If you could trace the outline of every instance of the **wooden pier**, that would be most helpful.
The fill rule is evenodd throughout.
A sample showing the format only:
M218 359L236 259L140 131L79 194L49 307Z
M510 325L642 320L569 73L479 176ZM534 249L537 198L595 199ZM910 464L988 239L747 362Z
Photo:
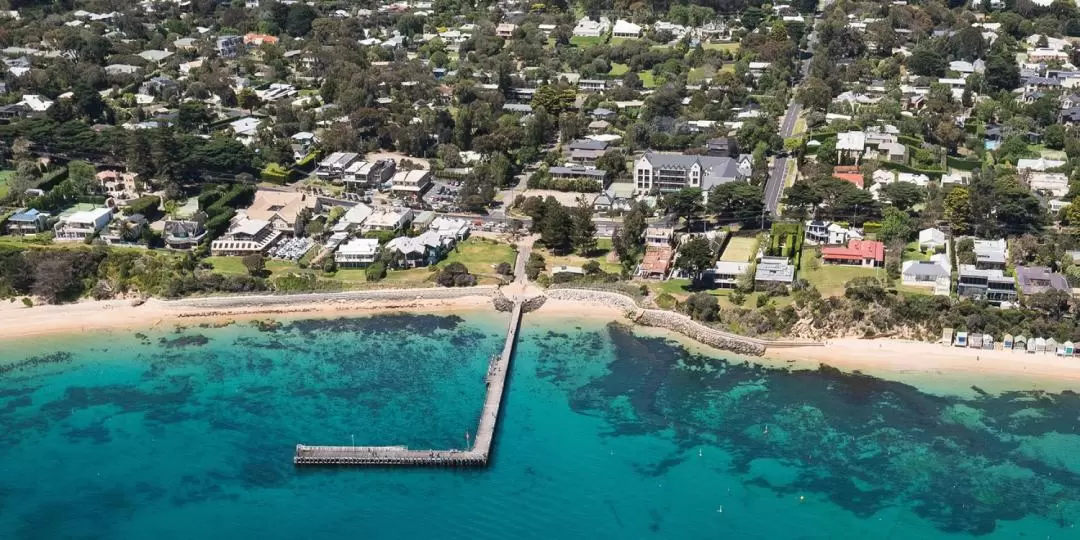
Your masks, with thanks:
M503 350L498 357L493 358L485 379L487 388L485 399L471 449L464 450L415 450L402 446L310 446L298 444L294 458L295 465L401 467L483 467L488 464L494 440L510 363L520 325L523 303L519 300L514 304Z

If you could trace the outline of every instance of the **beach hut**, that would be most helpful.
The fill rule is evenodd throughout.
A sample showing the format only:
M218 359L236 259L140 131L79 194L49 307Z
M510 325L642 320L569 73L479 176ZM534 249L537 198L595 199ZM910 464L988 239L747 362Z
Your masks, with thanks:
M994 350L994 338L989 334L984 334L982 342L982 348L986 350Z
M969 348L982 348L983 338L983 334L977 333L972 333L968 335Z
M1010 334L1004 334L1003 339L1002 346L1003 350L1010 350L1013 348L1014 344L1013 336Z
M1074 343L1070 341L1066 341L1063 345L1064 353L1065 356L1075 356L1075 349Z
M959 347L968 347L968 333L960 331L961 332L956 332L954 346Z
M1016 335L1013 340L1013 346L1014 350L1018 350L1025 351L1027 346L1028 340L1022 335Z
M1049 353L1056 352L1058 344L1055 339L1051 337L1046 339L1045 343L1045 347L1044 351Z
M1034 352L1039 353L1045 353L1046 350L1047 340L1041 337L1035 338L1035 343ZM1031 349L1029 346L1029 350Z
M1036 353L1038 346L1037 342L1042 338L1036 338L1032 337L1027 341L1026 350L1027 353ZM1045 348L1045 343L1043 345Z
M951 345L953 342L953 328L944 328L940 344L941 343L947 346Z

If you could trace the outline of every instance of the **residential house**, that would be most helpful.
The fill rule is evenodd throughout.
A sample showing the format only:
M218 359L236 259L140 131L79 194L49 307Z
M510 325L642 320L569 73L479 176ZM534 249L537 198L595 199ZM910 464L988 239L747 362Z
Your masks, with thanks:
M452 238L442 238L434 231L427 231L415 237L402 236L393 239L386 244L385 249L393 255L394 265L399 268L412 268L426 266L438 262L447 251L451 250L455 242Z
M442 238L451 238L457 241L461 241L467 238L471 231L471 226L467 220L438 216L431 220L426 229L437 234Z
M610 20L605 17L601 17L596 21L591 20L588 16L583 16L577 23L572 32L573 36L582 37L599 37L607 33L611 26Z
M795 268L786 257L777 257L765 256L760 258L757 264L755 276L755 286L766 286L776 284L789 285L795 280Z
M106 74L110 76L129 75L134 75L140 68L137 66L125 64L112 64L106 66L105 69Z
M399 211L382 210L371 214L363 223L361 231L365 233L375 231L395 231L404 230L411 221L413 216L412 210L405 210Z
M607 89L608 81L600 79L579 79L577 82L578 89L584 92L601 92Z
M716 288L733 289L738 286L738 280L747 273L751 265L747 262L717 261L714 267L705 272L705 280L711 280Z
M137 198L140 194L137 184L137 173L131 172L124 172L112 170L104 170L96 173L95 177L102 191L107 197L115 199L118 201Z
M165 246L170 249L179 250L187 250L195 248L207 235L205 227L206 213L198 212L188 219L169 219L165 221L162 235Z
M851 165L851 166L838 165L833 168L833 172L832 176L835 178L847 181L862 189L864 186L864 175L860 171L858 166Z
M68 215L61 215L54 228L56 242L64 242L83 241L96 235L102 231L112 219L113 210L109 208L96 208L92 210L77 211Z
M640 38L642 33L642 27L638 25L622 19L617 20L612 29L612 37L629 39Z
M987 301L995 305L1015 302L1017 297L1014 278L1004 275L1001 269L996 268L988 269L980 269L972 265L963 265L959 266L957 289L957 293L960 297Z
M645 234L645 246L671 246L674 239L674 228L647 227Z
M674 256L674 248L669 244L647 243L645 253L641 263L639 265L636 274L640 277L646 279L665 279L670 272Z
M52 106L54 102L40 95L32 94L23 94L21 100L16 104L27 106L31 112L38 113L42 113L48 110Z
M941 253L931 256L931 260L910 260L903 263L901 278L902 284L908 286L933 287L935 295L949 296L951 287L951 266L948 261L946 254Z
M293 152L293 157L294 161L299 162L311 152L319 141L318 137L314 133L308 132L297 132L290 137L291 142L290 146Z
M1030 171L1045 172L1065 166L1066 162L1061 160L1054 160L1041 157L1033 159L1023 158L1017 160L1016 169L1021 172Z
M4 232L9 235L17 236L34 235L44 231L49 214L33 209L23 209L11 215L4 223L5 227Z
M344 244L340 245L334 255L334 261L340 267L365 267L375 262L377 259L379 251L379 243L377 239L359 238L351 240Z
M418 200L423 194L432 184L432 177L430 171L421 169L416 169L412 170L404 170L396 172L393 177L391 190L393 194L397 196L414 200Z
M16 103L14 104L0 106L0 120L8 121L26 117L32 110L25 104Z
M1058 198L1064 197L1069 191L1069 179L1064 173L1034 172L1025 173L1026 180L1029 187L1033 192L1044 192Z
M720 157L734 157L738 156L738 145L736 140L731 137L721 137L710 139L706 143L705 148L707 156Z
M919 233L918 242L920 250L934 252L946 250L947 242L947 238L944 232L936 228L923 229Z
M147 50L139 53L138 55L145 60L159 66L165 63L166 60L175 54L171 51L157 50Z
M374 212L372 208L362 203L358 203L346 211L332 227L333 233L342 233L351 231L361 228L364 223Z
M495 32L497 36L506 39L511 38L514 32L517 28L517 24L504 23L500 23L496 28Z
M334 152L319 162L314 173L321 178L330 179L342 177L346 169L361 157L358 153L350 152Z
M838 163L845 160L852 161L857 165L865 149L865 133L861 131L850 131L837 134L837 139L836 146Z
M884 242L854 239L849 241L847 247L823 247L821 251L822 261L828 264L836 264L869 267L884 267L885 249Z
M604 192L597 196L593 203L594 210L601 212L625 212L630 210L634 202L633 196L634 190L633 184L629 183L611 183Z
M1035 294L1055 290L1068 293L1072 290L1065 276L1059 273L1052 273L1048 267L1040 266L1020 266L1016 268L1016 281L1021 293L1028 295Z
M580 180L585 179L594 180L601 189L606 185L607 175L604 170L595 168L574 166L576 167L550 167L548 170L549 176L553 179L571 179Z
M275 228L269 221L250 219L243 215L237 215L233 220L228 231L218 239L211 242L211 253L215 256L244 256L256 253L264 253L282 238L283 233Z
M141 214L133 214L133 215L121 217L110 221L104 230L101 231L100 237L107 245L131 245L139 243L142 237L144 231L148 225L147 219Z
M749 156L742 156L738 158L646 152L635 162L634 175L637 193L649 193L655 190L664 193L678 191L687 187L697 187L706 192L717 185L739 181L746 181L751 174Z
M261 124L261 120L253 117L245 117L229 123L229 127L233 132L237 140L246 146L253 144L257 135L259 125Z
M264 44L277 44L280 39L275 36L266 34L254 33L248 33L243 36L243 41L244 45L249 46L258 47Z
M269 222L273 229L284 234L294 236L300 234L304 225L301 215L306 212L310 214L318 211L320 206L317 197L311 194L283 191L258 190L252 203L247 209L241 211L248 219Z
M362 193L367 187L379 186L391 181L396 172L396 162L392 159L381 159L372 162L366 161L355 161L345 169L342 179L344 183L346 192Z
M976 257L976 262L975 267L979 269L1005 269L1007 258L1007 245L1006 240L1002 239L994 240L986 240L974 239L973 251Z
M215 46L215 50L220 57L225 58L234 58L244 49L244 40L241 36L233 35L224 35L217 38Z

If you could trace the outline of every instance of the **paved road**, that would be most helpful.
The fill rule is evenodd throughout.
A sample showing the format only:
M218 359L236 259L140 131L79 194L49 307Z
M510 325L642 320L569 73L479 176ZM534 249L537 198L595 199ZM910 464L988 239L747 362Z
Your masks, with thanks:
M765 198L766 208L771 214L776 215L783 189L786 175L788 157L775 157L765 188ZM780 127L780 136L786 139L791 136L802 108L801 104L791 100Z
M765 202L766 210L774 216L778 215L778 208L782 196L787 169L788 157L777 157L774 161L765 188ZM779 133L785 139L791 137L799 115L802 110L802 105L796 102L793 95L786 112L781 122ZM813 50L817 42L817 19L812 22L813 28L808 38L804 54ZM808 55L805 59L800 62L800 69L797 75L799 82L807 76L810 64L810 59ZM824 0L823 7L827 7L833 0Z

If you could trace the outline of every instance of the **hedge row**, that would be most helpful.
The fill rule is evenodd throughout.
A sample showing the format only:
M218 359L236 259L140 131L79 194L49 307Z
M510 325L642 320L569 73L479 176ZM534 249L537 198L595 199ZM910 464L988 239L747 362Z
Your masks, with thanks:
M978 160L970 160L949 156L946 159L946 163L948 167L965 171L971 171L982 166L982 162Z
M889 162L881 162L877 165L885 169L916 174L924 174L928 176L936 177L946 173L944 170L928 169L921 169L904 164Z

